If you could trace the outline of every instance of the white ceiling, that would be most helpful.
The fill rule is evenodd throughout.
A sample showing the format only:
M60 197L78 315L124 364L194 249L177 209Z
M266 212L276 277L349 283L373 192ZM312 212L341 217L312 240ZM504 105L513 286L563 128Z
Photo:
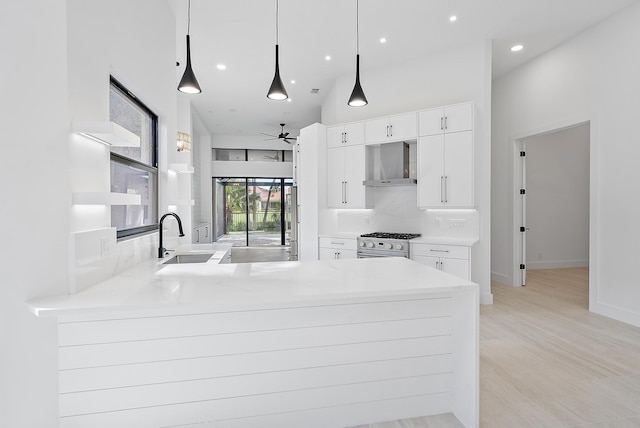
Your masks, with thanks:
M231 1L191 0L191 53L194 72L203 90L201 94L187 95L209 129L214 134L257 136L262 132L278 134L280 122L287 123L286 130L295 136L301 128L320 120L320 104L338 76L355 74L356 23L356 0L279 0L279 21L280 71L291 102L268 100L266 94L274 74L276 0L239 0ZM550 49L639 0L454 0L438 1L416 0L361 0L360 5L360 45L362 82L366 94L366 75L368 70L409 61L477 40L493 40L493 77L499 76ZM184 66L188 0L168 0L177 18L177 59L181 64L176 70L176 83L180 79ZM524 44L524 50L514 54L509 49L515 43ZM227 70L216 69L216 64L226 64ZM451 14L459 17L453 24L449 20ZM321 90L317 95L309 93L314 88ZM385 45L378 42L381 37L387 37ZM331 62L323 59L331 54Z

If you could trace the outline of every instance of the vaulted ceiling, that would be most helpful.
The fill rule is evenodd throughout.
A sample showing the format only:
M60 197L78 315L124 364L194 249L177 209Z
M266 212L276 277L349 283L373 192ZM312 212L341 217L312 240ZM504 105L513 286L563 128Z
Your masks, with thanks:
M279 19L280 71L291 101L272 101L265 97L273 76L276 35L276 0L237 0L231 1L191 0L191 49L193 68L203 90L201 94L188 96L211 132L215 134L256 136L263 132L277 134L281 121L294 136L299 129L320 120L320 109L324 96L338 77L355 74L356 25L356 0L279 0ZM493 78L508 72L639 0L456 0L438 1L416 0L361 0L359 4L359 27L362 81L366 88L366 71L435 54L477 40L491 40L493 45ZM184 66L188 0L168 0L176 16L177 59L181 64L176 70L176 82L180 79ZM523 44L524 50L513 54L510 49L514 44ZM226 70L216 69L218 64L226 65ZM457 21L450 22L450 16L457 16Z

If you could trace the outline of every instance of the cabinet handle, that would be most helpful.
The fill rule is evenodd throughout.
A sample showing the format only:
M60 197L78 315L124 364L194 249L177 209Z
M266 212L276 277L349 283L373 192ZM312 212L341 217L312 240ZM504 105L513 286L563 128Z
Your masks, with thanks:
M348 136L347 132L344 132L344 142L347 143L348 141Z
M436 269L440 270L439 269L439 266L440 262L438 261L436 261Z
M342 202L343 204L346 203L346 182L343 181L342 184Z
M440 270L444 270L443 265L443 261L440 261Z
M441 203L444 203L443 188L444 176L441 176Z
M393 125L390 125L390 136L393 136Z
M208 238L208 226L205 226L205 238Z
M448 178L446 175L444 178L444 202L447 203L448 203L448 185L447 187Z
M389 136L389 127L387 124L386 131L386 135L388 139Z
M448 118L446 115L444 118L444 129L447 130L448 128Z
M200 238L200 230L198 229L196 229L196 235L197 233L196 242L199 242Z
M345 245L345 243L343 242L332 242L334 241L330 242L333 245Z
M349 203L348 202L348 182L345 182L345 204Z
M430 249L431 252L438 252L445 253L449 253L449 250L444 250L434 249Z
M441 117L441 130L444 130L444 117Z

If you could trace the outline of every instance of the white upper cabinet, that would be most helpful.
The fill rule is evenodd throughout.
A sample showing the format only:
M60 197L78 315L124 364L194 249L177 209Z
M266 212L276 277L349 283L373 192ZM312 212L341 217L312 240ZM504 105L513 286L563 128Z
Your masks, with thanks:
M418 206L425 208L433 207L470 208L474 206L473 179L474 175L473 158L473 131L455 133L426 136L420 137L418 141L418 182L417 186L418 198Z
M327 128L327 147L331 148L349 145L358 145L364 144L365 126L363 122L357 122L341 125L332 126Z
M365 178L365 152L364 145L353 145L343 147L331 148L327 148L327 203L329 208L370 208L370 189L362 184Z
M397 141L415 140L417 137L417 117L415 112L406 114L381 118L365 121L365 127L366 143L369 144L383 143Z
M418 113L419 129L419 135L424 136L458 132L473 130L473 102L459 104L422 111Z

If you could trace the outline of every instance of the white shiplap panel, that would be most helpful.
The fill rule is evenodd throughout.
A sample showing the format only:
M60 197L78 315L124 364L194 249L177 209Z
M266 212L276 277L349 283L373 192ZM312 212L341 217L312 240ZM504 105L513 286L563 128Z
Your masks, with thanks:
M323 327L302 328L216 335L122 342L102 344L69 346L59 348L59 365L61 369L92 367L205 357L303 348L328 346L405 338L450 335L452 328L452 318L434 318L414 320L342 325Z
M433 348L417 339L388 342L376 342L335 346L330 348L331 352L320 352L314 348L190 359L68 370L59 371L60 393L92 390L188 380L205 379L226 376L285 371L327 366L352 365L362 362L371 362L398 359L426 358L427 365L433 365L436 373L445 362L450 371L452 348L448 346L442 353L433 355Z
M166 427L182 424L193 424L208 421L275 415L279 413L296 412L377 401L379 406L384 406L386 401L406 397L432 394L436 395L449 392L451 388L451 374L417 377L313 389L244 397L236 397L217 400L141 408L115 412L97 413L61 417L61 428L74 428L133 427L138 428L155 427ZM425 398L424 403L428 404L429 400ZM443 412L451 411L443 408ZM293 427L297 425L287 425Z
M263 396L291 392L306 394L310 390L321 388L333 388L337 390L340 385L349 386L359 384L366 388L372 382L428 376L431 385L441 385L436 392L449 391L451 375L444 360L439 361L442 369L435 373L423 358L411 360L396 360L345 366L323 367L301 370L196 380L192 381L165 383L123 388L60 394L60 412L61 416L109 411L118 411L135 408L169 405L179 402L215 401L233 397ZM233 417L243 415L239 413Z
M104 343L148 339L191 336L303 327L322 326L329 324L357 323L430 317L449 316L452 312L452 297L447 297L383 302L302 307L273 310L264 310L186 315L133 318L128 319L75 322L63 322L59 324L59 345L64 346Z

